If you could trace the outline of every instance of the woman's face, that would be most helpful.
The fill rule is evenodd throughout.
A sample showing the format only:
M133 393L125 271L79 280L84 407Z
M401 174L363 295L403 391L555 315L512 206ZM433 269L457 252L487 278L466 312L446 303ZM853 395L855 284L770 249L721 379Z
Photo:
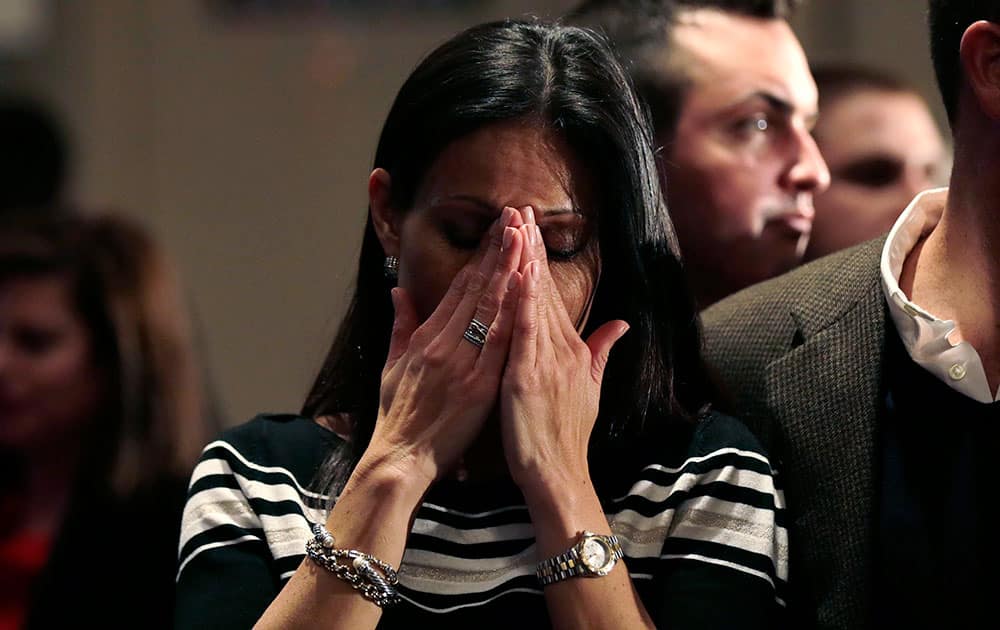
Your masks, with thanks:
M73 308L67 280L59 276L42 276L9 280L0 285L0 446L23 451L30 451L77 439L88 420L97 413L102 393L101 375L95 364L89 333Z
M592 231L597 209L593 179L560 137L535 125L517 121L489 125L450 143L435 160L418 188L412 209L395 217L395 239L382 239L387 252L399 256L399 285L408 290L421 319L426 319L438 304L456 274L476 252L490 224L497 219L504 207L532 208L545 242L552 277L572 321L582 326L599 271L598 247Z

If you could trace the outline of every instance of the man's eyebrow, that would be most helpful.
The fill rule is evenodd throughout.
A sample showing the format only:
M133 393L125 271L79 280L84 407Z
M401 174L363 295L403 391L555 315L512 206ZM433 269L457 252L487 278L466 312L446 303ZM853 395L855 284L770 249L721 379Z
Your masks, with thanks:
M756 91L746 97L743 102L758 99L765 101L771 107L786 115L790 115L795 109L793 105L787 100L772 93L764 91Z
M785 116L790 116L794 113L795 109L794 105L786 99L769 92L760 90L752 93L742 100L742 104L755 99L763 100L768 106L778 111ZM819 112L815 111L809 113L804 116L806 126L810 129L814 127L819 117Z

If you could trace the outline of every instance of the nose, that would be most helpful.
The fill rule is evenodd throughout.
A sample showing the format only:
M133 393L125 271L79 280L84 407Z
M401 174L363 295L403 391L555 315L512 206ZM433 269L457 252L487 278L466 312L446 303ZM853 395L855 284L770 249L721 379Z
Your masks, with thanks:
M796 130L796 140L794 147L791 166L787 172L787 186L795 192L821 193L829 187L830 181L830 172L812 135L806 129Z

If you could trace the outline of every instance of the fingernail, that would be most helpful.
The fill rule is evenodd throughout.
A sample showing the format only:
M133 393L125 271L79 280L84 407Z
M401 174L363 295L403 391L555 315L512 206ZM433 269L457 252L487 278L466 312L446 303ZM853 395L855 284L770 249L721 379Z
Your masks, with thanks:
M523 208L522 214L525 218L526 223L535 223L535 218L533 209L530 205Z
M523 225L525 231L524 236L526 242L530 245L534 244L534 240L533 232L528 224Z
M390 292L391 301L393 306L394 311L398 311L398 287L393 287Z
M505 250L509 249L513 236L516 230L510 227L506 227L504 230L502 244L502 249Z
M540 229L537 225L537 223L534 227L535 237L535 244L537 245L542 243L543 242L542 235Z
M507 286L507 290L513 290L516 286L518 282L519 277L519 273L515 270L510 272L508 281Z
M515 211L512 207L507 206L503 209L501 219L501 223L504 227L508 227L514 215Z
M625 335L630 329L630 328L629 324L625 323L623 323L620 331L619 338Z

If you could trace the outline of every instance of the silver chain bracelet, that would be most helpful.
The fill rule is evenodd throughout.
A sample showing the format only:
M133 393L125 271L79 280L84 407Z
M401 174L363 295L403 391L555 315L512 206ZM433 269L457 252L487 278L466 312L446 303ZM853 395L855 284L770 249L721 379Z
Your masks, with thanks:
M381 608L398 603L399 597L395 588L398 584L398 575L391 565L363 552L347 549L336 549L333 535L321 524L312 525L313 537L306 542L306 552L309 558L332 573L338 578L348 583L364 597Z

